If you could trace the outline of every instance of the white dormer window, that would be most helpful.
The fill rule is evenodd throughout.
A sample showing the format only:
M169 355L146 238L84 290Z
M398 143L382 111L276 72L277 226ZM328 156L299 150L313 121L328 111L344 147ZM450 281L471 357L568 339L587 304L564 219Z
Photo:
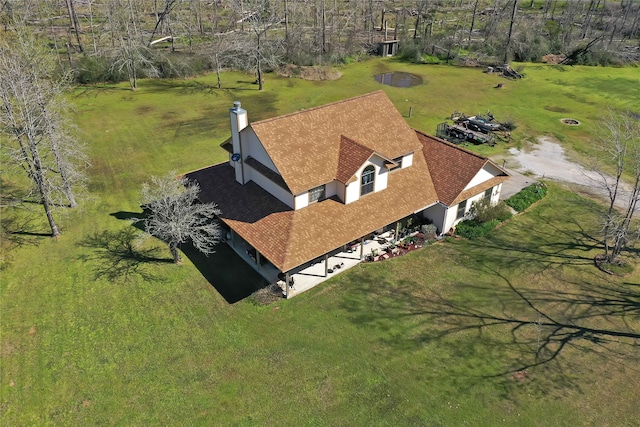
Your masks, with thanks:
M324 199L326 194L325 185L322 185L309 190L309 203L312 203Z
M374 188L375 173L375 169L373 165L368 165L363 171L361 179L361 196L365 195L369 193L373 192Z

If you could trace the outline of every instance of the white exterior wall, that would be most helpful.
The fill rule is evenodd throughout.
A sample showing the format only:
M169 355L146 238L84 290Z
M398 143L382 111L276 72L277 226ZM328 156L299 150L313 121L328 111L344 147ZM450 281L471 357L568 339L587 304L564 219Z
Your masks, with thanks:
M448 231L450 228L462 220L463 219L456 219L457 213L458 205L455 205L448 209L446 220L443 228L444 232ZM470 209L472 205L476 202L484 199L484 191L478 194L471 197L467 199L467 203L465 213ZM493 188L491 200L491 203L496 203L498 200L501 187L501 184Z
M492 192L491 200L491 204L494 205L498 203L500 196L501 189L502 185L502 183L499 184L493 187Z
M502 184L498 184L491 189L492 191L490 199L490 204L494 205L498 202ZM484 192L483 194L483 199L484 197Z
M467 212L473 204L474 203L480 201L484 199L484 192L481 193L476 195L468 199Z
M252 128L248 127L246 110L240 109L241 110L230 109L233 151L242 155L241 161L236 162L232 162L230 153L229 162L235 169L237 181L243 184L247 182L252 181L281 201L290 207L294 208L294 199L293 195L270 180L245 163L245 160L250 156L278 174L277 169Z
M237 108L235 107L230 109L230 122L233 152L236 153L241 153L242 149L241 144L240 131L245 128L248 124L247 111L241 108ZM231 162L229 163L235 168L235 177L237 182L244 184L247 177L242 174L243 169L241 162Z
M345 194L344 203L348 204L355 201L359 199L360 195L360 177L358 180L351 183L346 186L346 190Z
M445 233L449 231L455 224L455 223L459 221L460 220L456 220L458 205L454 205L453 207L448 208L446 213L445 218L441 232L441 233ZM468 204L467 209L469 206Z
M501 174L501 171L496 167L489 163L487 163L474 177L467 185L464 189L468 189L480 184Z
M373 164L376 172L374 184L374 192L382 191L387 188L388 184L389 169L385 165L385 161L381 158L374 155L370 159L358 172L358 182L360 182L360 178L363 170L369 164Z
M401 169L403 169L411 166L413 162L413 159L414 153L410 153L402 157L402 164Z
M357 180L347 185L346 192L346 196L344 200L345 204L353 202L360 198L361 180L362 173L367 166L373 165L375 169L374 189L373 192L381 191L387 188L389 171L385 165L383 159L377 156L373 156L357 170L356 175Z
M309 203L309 194L308 192L304 192L295 196L294 207L295 211L296 210L306 207Z
M292 194L265 177L245 163L245 178L252 181L290 207L294 209L294 199Z
M331 182L326 184L325 191L326 198L328 198L336 195L340 196L338 193L338 187L340 184L336 181L335 180Z
M242 132L243 150L243 154L245 157L250 156L258 161L273 171L279 173L275 165L270 157L267 153L257 136L251 127L249 127Z
M484 168L483 168L473 177L464 189L465 190L471 188L484 182L494 177L494 175Z
M335 181L325 184L325 199L333 196L338 195L342 200L344 196L344 186L343 186ZM303 208L309 205L309 191L295 195L294 199L295 209L296 210ZM340 185L342 193L338 194L339 188Z

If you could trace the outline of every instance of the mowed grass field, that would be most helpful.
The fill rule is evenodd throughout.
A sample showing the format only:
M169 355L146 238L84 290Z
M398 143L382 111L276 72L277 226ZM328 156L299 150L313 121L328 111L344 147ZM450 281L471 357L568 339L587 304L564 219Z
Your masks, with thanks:
M396 259L354 268L293 299L261 307L250 298L238 301L233 289L258 287L261 281L250 271L229 268L238 264L225 247L209 259L190 255L180 267L169 263L170 255L163 243L149 239L132 254L123 252L131 226L124 218L140 212L138 190L149 175L197 169L227 158L219 143L228 137L228 108L238 99L254 121L381 89L387 93L412 126L431 133L454 109L472 114L492 111L500 120L513 120L518 126L510 146L524 145L543 134L555 136L579 158L593 156L593 136L599 115L609 107L640 111L640 73L637 68L618 69L524 65L525 79L513 82L473 69L405 64L391 60L373 60L344 67L340 81L312 82L267 75L264 92L258 92L251 75L223 73L223 89L218 91L214 74L191 80L143 80L137 93L122 85L77 88L70 95L91 160L87 190L79 208L57 213L63 236L55 241L39 234L47 232L39 206L28 204L1 211L12 232L3 241L0 308L1 336L0 424L4 426L47 425L169 425L458 426L636 425L640 415L640 267L627 277L608 276L593 267L593 256L599 253L598 204L551 183L548 197L479 241L445 241ZM423 84L409 89L380 86L372 74L403 70L423 76ZM582 125L571 129L558 121L565 116L579 120ZM14 192L19 179L4 180L2 192ZM508 146L478 147L485 154L499 154ZM638 246L626 254L631 263L640 264Z

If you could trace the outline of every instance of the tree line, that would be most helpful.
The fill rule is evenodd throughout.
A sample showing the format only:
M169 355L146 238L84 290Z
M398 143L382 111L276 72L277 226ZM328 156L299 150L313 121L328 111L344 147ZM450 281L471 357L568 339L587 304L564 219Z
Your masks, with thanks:
M174 77L192 75L205 71L233 68L254 72L261 86L263 72L276 69L282 64L317 65L348 62L364 55L376 53L380 40L399 40L400 55L412 61L456 60L484 64L507 63L512 60L541 62L547 55L557 55L571 63L601 65L631 62L640 60L638 41L640 34L640 2L632 0L261 0L0 0L1 23L6 30L19 21L33 28L58 55L59 66L72 70L78 83L129 80L134 90L140 77Z

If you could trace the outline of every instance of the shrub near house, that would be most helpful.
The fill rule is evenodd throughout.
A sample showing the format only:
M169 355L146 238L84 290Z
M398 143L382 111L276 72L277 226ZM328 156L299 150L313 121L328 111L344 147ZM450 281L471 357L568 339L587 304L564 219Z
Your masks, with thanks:
M469 218L464 220L457 224L456 229L456 234L466 238L472 239L482 237L495 228L500 223L512 217L512 214L508 206L505 202L500 202L496 205L492 205L485 200L474 203L474 204L467 214Z
M547 188L543 183L537 183L526 187L516 194L506 200L506 204L510 206L518 212L522 212L534 203L546 196Z
M482 237L491 231L499 224L512 216L509 207L513 208L516 212L522 212L533 204L546 196L547 192L547 187L542 183L536 183L524 188L519 192L508 199L495 205L491 205L484 200L474 204L467 214L468 218L457 224L456 229L456 234L466 238L472 239Z

